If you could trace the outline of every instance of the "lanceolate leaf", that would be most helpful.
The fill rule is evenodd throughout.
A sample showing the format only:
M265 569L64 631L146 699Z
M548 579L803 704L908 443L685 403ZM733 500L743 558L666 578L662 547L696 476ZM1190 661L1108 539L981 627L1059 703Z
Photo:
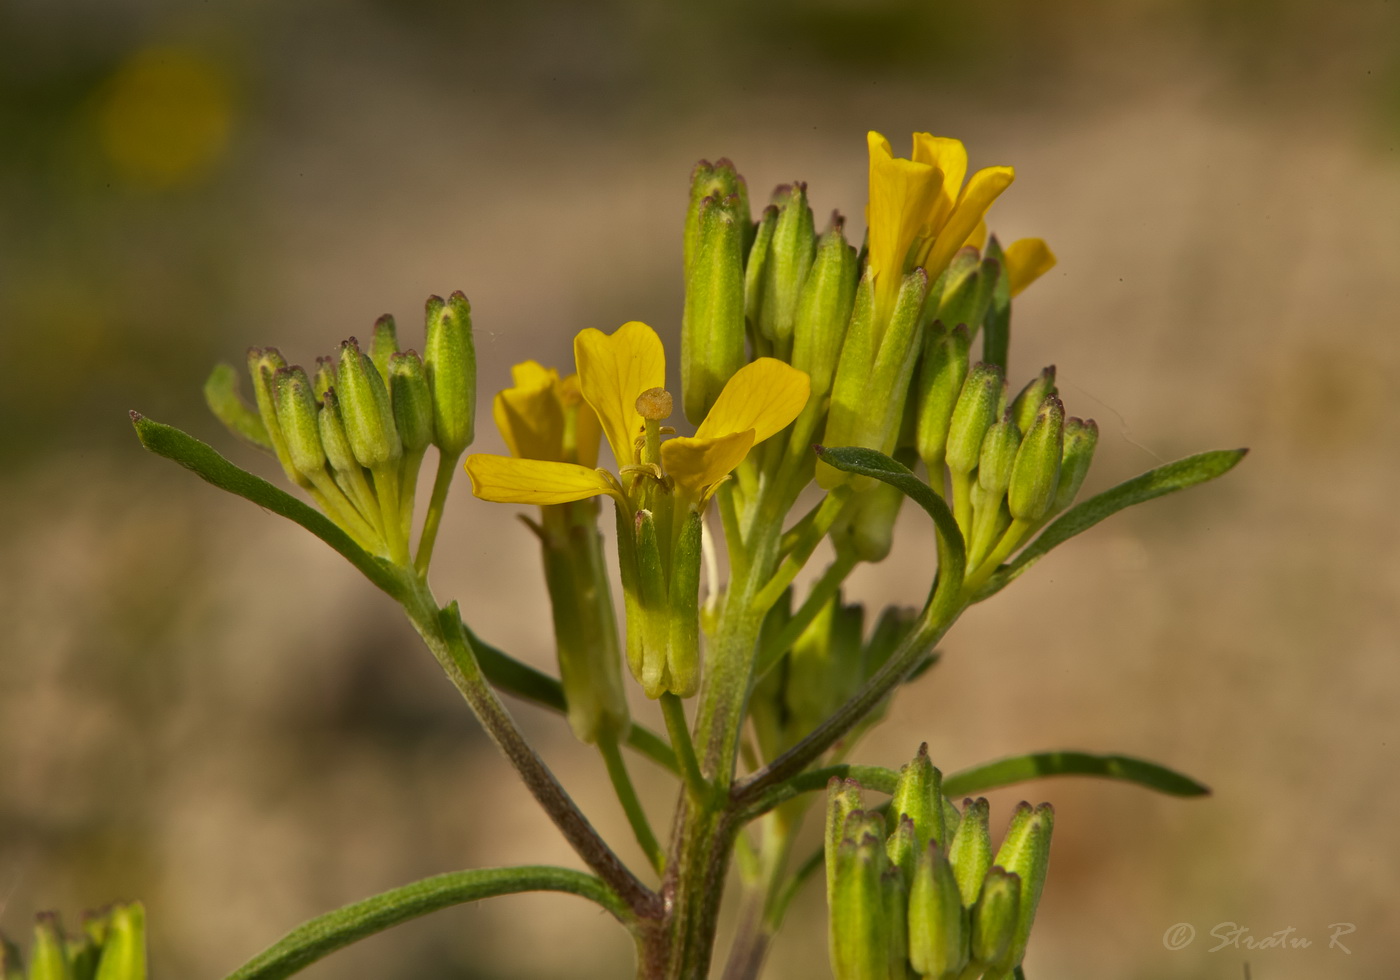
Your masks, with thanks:
M1210 792L1207 787L1188 777L1158 764L1122 755L1100 755L1071 751L1060 751L1029 754L1003 759L961 771L944 777L943 791L950 799L1030 780L1053 776L1094 776L1130 782L1171 795L1186 797L1206 795Z
M1147 472L1074 506L1054 521L1019 555L996 571L976 594L973 600L979 602L998 592L1051 550L1117 512L1131 506L1217 478L1230 470L1244 457L1246 449L1207 452L1184 458Z
M630 913L624 903L596 877L574 870L544 866L521 867L462 871L435 876L381 894L308 921L226 978L226 980L280 980L296 973L325 956L356 941L413 918L451 906L500 895L528 891L557 891L575 894L596 902L624 923L630 921Z

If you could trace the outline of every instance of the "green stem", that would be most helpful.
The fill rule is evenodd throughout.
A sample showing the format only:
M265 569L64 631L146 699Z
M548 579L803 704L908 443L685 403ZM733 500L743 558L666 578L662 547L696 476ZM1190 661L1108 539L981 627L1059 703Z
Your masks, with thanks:
M673 693L667 692L662 694L659 700L666 726L679 762L688 792L697 800L709 799L711 789L700 768L686 718L682 700Z
M820 542L836 521L852 493L846 485L834 489L826 495L809 524L791 550L753 600L756 610L765 611L775 603L805 565Z
M777 635L760 653L754 668L754 682L761 680L778 662L786 651L790 649L836 593L854 568L858 561L853 554L841 552L812 586L802 605L783 626Z
M408 548L399 517L399 483L398 460L374 467L371 471L383 521L385 538L390 558L396 565L408 565Z
M664 874L665 855L654 834L634 787L617 743L616 737L610 734L604 734L597 743L616 793L639 845L658 874Z
M228 976L225 980L280 980L296 973L338 949L403 922L448 907L495 896L528 891L554 891L578 895L598 903L622 923L630 925L634 918L627 905L598 878L575 870L544 866L461 871L434 876L366 899L308 921Z
M437 470L423 528L419 540L415 563L415 567L420 577L425 576L431 560L445 505L445 499L453 477L460 454L453 456L439 455Z

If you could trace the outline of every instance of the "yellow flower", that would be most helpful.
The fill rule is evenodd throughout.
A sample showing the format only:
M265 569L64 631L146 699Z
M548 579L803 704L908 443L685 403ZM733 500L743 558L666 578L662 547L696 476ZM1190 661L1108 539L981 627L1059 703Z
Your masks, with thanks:
M584 405L577 374L560 379L557 370L545 368L531 359L512 367L513 386L498 393L493 402L493 416L512 455L518 458L576 463L589 467L596 466L601 431L595 414Z
M1057 262L1056 257L1043 240L1038 238L1017 239L1004 250L1005 263L1010 282L1011 295L1016 296L1033 282L1051 269Z
M915 132L911 159L895 158L889 140L873 130L869 134L868 268L876 275L876 321L882 323L890 314L905 270L921 266L932 280L942 273L958 249L985 234L984 217L989 207L1015 178L1011 167L990 167L977 171L964 187L968 156L961 141Z
M608 493L623 504L639 473L647 472L652 462L643 459L648 426L637 406L639 395L664 386L665 356L661 340L650 326L633 320L609 336L591 327L576 335L574 347L581 395L595 413L614 454L621 479L606 471L588 466L581 454L577 461L526 459L474 453L465 463L476 495L483 499L506 503L556 504ZM694 436L673 438L659 445L659 476L683 498L699 506L742 461L753 446L782 430L801 413L809 397L808 375L774 358L761 358L741 368L729 380ZM520 446L520 434L549 430L549 403L527 395L529 388L518 374L516 391L497 412L512 411L512 452Z

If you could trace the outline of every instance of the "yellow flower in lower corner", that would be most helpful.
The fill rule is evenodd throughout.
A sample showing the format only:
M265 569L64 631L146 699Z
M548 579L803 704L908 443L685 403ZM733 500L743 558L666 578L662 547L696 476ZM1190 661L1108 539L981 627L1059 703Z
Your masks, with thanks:
M643 393L664 388L665 354L660 338L650 326L633 320L609 335L592 328L580 332L574 341L579 393L596 414L618 464L618 475L586 465L596 460L534 459L475 454L465 462L477 497L506 503L553 504L606 494L627 505L638 480L651 479L696 506L702 505L725 478L741 463L753 446L779 432L798 416L809 398L808 375L774 358L761 358L743 367L730 379L694 435L660 442L660 417L644 418L637 401ZM517 386L498 397L497 419L510 412L513 434L506 437L519 457L537 433L551 433L553 407L548 399L530 394L540 384L531 371L516 374Z

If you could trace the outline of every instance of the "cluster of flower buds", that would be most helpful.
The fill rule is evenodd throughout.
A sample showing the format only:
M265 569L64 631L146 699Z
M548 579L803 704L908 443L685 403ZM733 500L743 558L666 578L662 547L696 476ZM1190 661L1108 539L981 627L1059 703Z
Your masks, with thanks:
M1024 956L1047 871L1053 820L1050 804L1017 806L1001 845L993 858L988 827L989 809L986 799L966 800L961 811L943 796L939 771L930 764L925 747L902 771L886 814L865 808L859 784L834 778L829 786L825 844L832 967L837 980L902 980L914 976L940 980L1009 978Z
M790 591L768 612L759 649L786 651L755 686L749 709L760 754L766 761L776 758L837 711L885 662L914 626L915 609L889 606L881 614L868 639L864 639L865 610L861 604L843 604L839 591L789 646L782 637L792 622ZM851 744L883 717L886 705L869 714L845 740Z
M229 365L218 366L204 389L211 409L232 432L277 457L290 481L304 489L327 515L365 549L401 565L408 565L417 476L428 447L434 445L447 465L438 471L449 475L473 438L476 372L469 303L459 291L446 300L433 296L426 303L426 344L423 358L412 350L400 351L394 319L386 315L375 324L367 352L353 337L343 342L337 356L319 358L314 373L288 363L274 347L249 350L248 365L254 392L253 406L238 395L236 372ZM431 512L418 547L418 569L425 569L436 532L436 511Z
M146 980L147 962L144 907L138 902L117 905L98 913L84 915L81 932L76 936L66 936L57 913L43 913L37 917L32 944L29 950L27 973L19 947L0 935L0 980Z

